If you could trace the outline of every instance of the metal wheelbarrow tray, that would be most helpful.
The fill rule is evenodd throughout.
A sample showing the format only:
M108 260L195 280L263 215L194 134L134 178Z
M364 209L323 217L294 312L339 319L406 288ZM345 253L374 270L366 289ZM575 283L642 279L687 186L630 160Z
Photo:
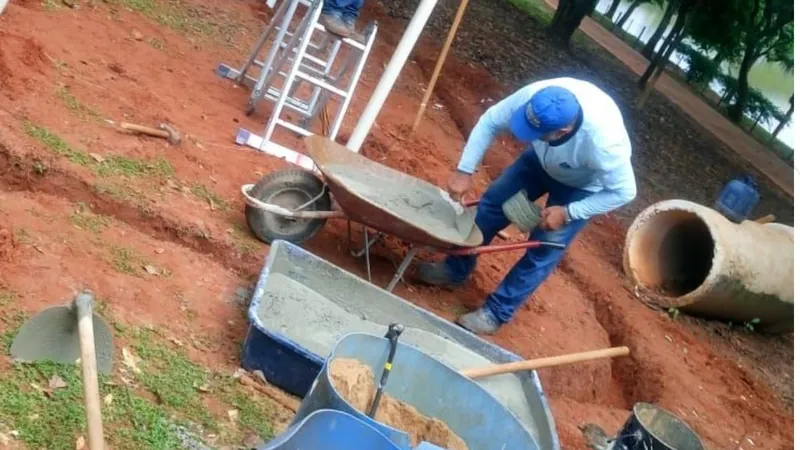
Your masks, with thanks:
M441 189L432 184L378 163L323 137L314 135L305 139L308 152L324 182L316 181L316 176L312 172L295 170L270 174L257 185L242 186L242 193L248 206L246 212L250 229L263 241L271 243L274 238L299 243L313 235L328 218L348 219L348 240L350 240L350 221L373 228L380 233L370 240L365 227L364 246L353 256L366 256L368 277L371 281L369 261L369 248L382 233L394 235L411 245L387 289L392 291L420 248L451 255L479 254L547 246L565 248L562 244L539 241L529 241L496 245L481 245L484 237L474 222L477 201L467 204L466 212L460 217L441 195ZM306 233L281 234L275 229L285 223L288 229L296 230L298 223L307 225ZM330 193L334 198L339 209L330 208ZM457 222L468 222L466 227L457 226Z
M352 332L382 334L391 322L400 322L406 327L400 342L416 347L457 370L478 366L518 361L520 357L503 349L332 264L289 242L276 240L271 247L256 287L248 312L250 326L243 346L242 365L249 370L261 370L270 382L295 395L303 397L308 393L326 358L341 337ZM551 412L536 371L483 378L477 382L515 415L535 439L540 449L558 449L559 445Z

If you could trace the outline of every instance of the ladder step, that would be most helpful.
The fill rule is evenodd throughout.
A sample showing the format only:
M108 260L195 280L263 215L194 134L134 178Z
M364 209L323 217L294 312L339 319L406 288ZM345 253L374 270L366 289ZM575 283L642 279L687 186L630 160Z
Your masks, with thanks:
M284 120L279 118L277 120L277 124L305 137L311 136L313 133L303 128Z
M315 85L320 87L341 97L347 97L347 92L328 83L324 81L310 76L302 72L298 71L296 74L296 77Z

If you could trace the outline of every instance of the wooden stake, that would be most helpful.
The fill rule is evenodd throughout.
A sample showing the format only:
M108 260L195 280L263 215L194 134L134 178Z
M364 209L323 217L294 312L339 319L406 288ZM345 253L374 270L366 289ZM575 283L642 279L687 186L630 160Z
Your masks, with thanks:
M415 132L423 116L437 80L448 53L453 40L467 6L469 0L461 0L460 4L439 57L428 85L426 91L411 128L411 133Z

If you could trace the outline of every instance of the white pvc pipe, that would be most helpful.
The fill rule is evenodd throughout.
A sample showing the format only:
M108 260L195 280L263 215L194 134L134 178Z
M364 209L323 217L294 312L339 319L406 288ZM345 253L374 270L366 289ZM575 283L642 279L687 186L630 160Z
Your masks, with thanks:
M421 0L402 37L396 49L370 99L359 119L346 146L350 151L359 152L362 145L389 94L431 14L438 0Z

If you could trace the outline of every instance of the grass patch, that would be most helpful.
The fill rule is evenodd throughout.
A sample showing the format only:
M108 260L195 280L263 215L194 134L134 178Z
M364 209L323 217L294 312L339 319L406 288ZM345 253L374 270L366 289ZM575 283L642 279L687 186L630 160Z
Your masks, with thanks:
M140 255L130 248L116 245L112 245L109 250L111 257L111 263L115 270L121 273L132 275L141 275L142 267L147 264Z
M542 0L508 0L511 4L532 17L543 25L547 25L552 19L554 12L551 8L544 4Z
M127 330L137 371L121 361L117 366L124 375L100 376L100 388L104 406L102 412L107 440L113 448L123 450L184 448L182 436L189 430L195 440L206 432L213 432L219 437L215 445L241 445L245 430L256 432L261 438L269 439L275 435L271 424L274 408L268 400L260 401L228 375L214 374L191 361L180 347L165 344L158 332L141 328ZM77 439L85 434L85 420L80 373L77 365L60 365L49 363L15 364L13 368L0 374L0 422L19 432L19 438L27 448L45 448L49 450L70 450L75 448ZM213 414L204 402L206 396L215 396L223 410L237 409L238 417L236 424L231 424L227 414ZM13 322L23 323L24 316L7 315L1 319L12 330L2 335L4 343L17 332ZM49 381L56 374L67 386L50 391Z
M156 0L116 0L116 4L124 7L132 11L137 12L162 25L187 36L211 37L226 43L232 43L243 22L240 17L220 10L205 8L179 0L160 1Z
M23 228L16 228L14 231L16 240L21 244L26 245L33 243L33 239L30 233L27 229Z
M69 109L83 120L91 119L96 120L101 118L101 115L95 110L81 103L71 92L67 86L61 84L56 91L56 95L65 105Z
M2 334L0 334L0 344L2 347L4 354L8 354L14 338L26 319L26 315L20 311L14 311L3 315L0 319L0 322L2 322L4 330ZM0 391L0 395L2 395L2 391Z
M232 242L237 251L242 254L252 254L258 252L262 247L262 243L253 237L244 224L237 222L235 222L230 232Z
M67 157L70 161L76 164L92 167L97 174L104 177L115 176L122 176L130 178L147 176L161 178L168 178L174 175L174 169L167 160L160 156L151 160L145 160L118 155L112 155L105 157L94 157L83 150L75 148L54 133L29 121L24 121L23 126L26 133L56 154Z
M227 210L229 206L225 200L220 197L217 193L211 190L201 183L196 183L192 185L191 190L192 194L199 199L207 202L212 205L212 208L223 210Z
M110 225L111 219L105 216L92 213L88 207L83 203L79 203L77 209L70 216L70 220L74 226L81 229L91 231L95 233L98 233L108 226Z
M59 155L67 157L73 163L86 166L92 165L94 161L86 152L75 148L58 136L47 129L26 120L23 124L24 131L31 137L55 153Z
M153 160L144 160L126 157L119 155L112 155L107 157L96 165L96 173L101 176L123 176L131 178L135 177L150 176L162 178L170 178L174 173L174 169L166 159L159 157Z
M147 42L154 48L158 50L164 50L165 46L165 42L162 40L155 38L149 38Z
M19 297L17 293L11 290L4 289L0 289L0 307L5 307L13 303L15 303L18 298Z

